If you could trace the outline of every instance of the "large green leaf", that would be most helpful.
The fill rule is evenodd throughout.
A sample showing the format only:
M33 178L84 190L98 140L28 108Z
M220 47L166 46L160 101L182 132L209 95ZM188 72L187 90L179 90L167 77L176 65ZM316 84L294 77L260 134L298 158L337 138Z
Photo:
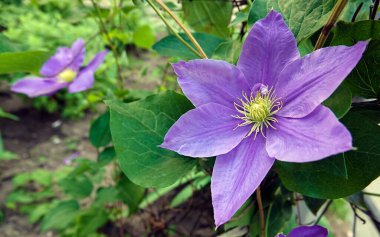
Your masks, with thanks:
M341 120L351 132L356 149L339 155L315 162L300 164L296 163L276 162L276 168L284 185L289 189L316 198L338 198L348 196L361 190L380 175L380 125L380 111L358 108L354 108Z
M165 187L174 183L180 178L187 174L196 164L196 160L194 159L181 156L176 153L159 147L166 133L173 123L183 114L187 111L193 108L192 104L183 96L174 92L167 92L165 93L151 96L133 103L126 104L116 101L107 101L111 114L111 119L110 124L113 141L121 168L130 180L144 187Z
M161 56L177 57L183 59L193 59L200 58L196 54L191 51L181 42L173 35L169 35L159 41L153 45L153 49L157 51ZM224 40L218 37L204 33L194 33L193 35L200 45L208 57L211 57L215 50ZM180 34L183 39L187 41L191 46L192 44L185 34Z
M49 57L51 53L44 51L24 51L26 52L4 53L0 53L0 74L4 74L20 72L28 72L38 74L39 69L41 68L43 64Z
M380 21L368 21L361 21L353 23L349 23L339 22L334 31L334 36L331 45L346 45L350 46L355 44L356 42L371 39L366 51L359 63L347 78L345 82L349 85L353 95L361 96L367 98L378 98L380 95Z
M227 37L229 34L228 26L230 22L232 14L232 9L233 5L232 1L221 1L199 0L183 0L182 5L184 13L184 17L191 27L197 31L213 34L222 37Z
M302 41L304 39L309 37L321 28L325 23L336 1L337 0L311 0L307 1L303 0L255 0L252 6L248 20L249 24L253 24L258 20L264 18L271 9L279 11L283 16L288 25L294 34L298 42Z

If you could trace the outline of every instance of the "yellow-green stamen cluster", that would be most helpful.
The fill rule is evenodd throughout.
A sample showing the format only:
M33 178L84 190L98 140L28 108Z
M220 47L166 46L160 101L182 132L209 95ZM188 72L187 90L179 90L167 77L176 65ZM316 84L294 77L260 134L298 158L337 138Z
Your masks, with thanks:
M69 82L73 81L76 77L77 76L77 72L74 71L70 69L65 69L67 70L62 71L58 76L59 81L62 82Z
M272 89L268 90L266 86L254 94L252 92L249 96L243 92L243 97L239 99L239 103L234 103L235 108L240 113L237 115L233 115L233 117L244 121L238 125L238 127L252 125L252 128L246 136L247 137L254 133L255 133L255 139L259 132L265 137L264 133L264 129L269 127L274 128L272 124L278 122L274 116L282 107L282 103L279 98L275 96Z

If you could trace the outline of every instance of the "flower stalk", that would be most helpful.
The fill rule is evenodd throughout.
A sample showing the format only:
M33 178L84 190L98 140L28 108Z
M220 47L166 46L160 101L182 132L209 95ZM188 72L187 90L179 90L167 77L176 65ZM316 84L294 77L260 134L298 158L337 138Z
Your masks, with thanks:
M348 0L338 0L333 9L326 23L321 32L314 48L314 50L316 50L323 47L330 33L333 26L334 26L343 10L347 4L348 2Z
M201 58L207 59L207 55L205 53L202 48L197 41L193 36L189 30L187 28L178 18L166 5L165 3L164 3L160 0L156 0L157 4L165 10L173 19L182 29L196 48L200 54L201 56ZM148 4L150 1L151 0L148 0Z
M262 203L261 190L260 186L259 186L256 191L257 202L259 210L260 222L260 235L261 237L265 237L265 221L263 205Z

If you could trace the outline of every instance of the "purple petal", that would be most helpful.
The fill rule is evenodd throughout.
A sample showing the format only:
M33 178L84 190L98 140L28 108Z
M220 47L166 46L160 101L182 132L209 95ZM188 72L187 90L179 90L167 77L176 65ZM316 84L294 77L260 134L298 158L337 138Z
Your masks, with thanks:
M203 60L192 60L188 62L181 61L173 65L173 69L178 76L178 82L184 93L196 107L208 103L216 103L224 105L230 108L234 108L233 103L236 99L242 97L242 92L244 91L249 94L249 86L242 73L235 66L223 61L201 59Z
M109 51L105 50L97 54L93 59L84 69L80 71L78 77L69 85L68 90L70 93L74 93L83 91L88 89L92 87L94 82L94 74L97 69L104 60L105 57L108 52Z
M297 119L291 118L278 117L278 123L273 124L276 129L267 129L267 140L266 147L267 151L270 156L282 161L293 162L309 162L319 160L332 155L347 151L352 149L352 138L348 130L340 123L332 112L327 108L321 105L308 115L306 117Z
M270 87L276 84L276 82L280 73L286 64L300 57L294 36L287 26L280 14L273 10L264 19L257 21L249 33L245 41L237 66L244 74L250 84L251 88L255 83L262 83Z
M328 235L328 231L327 229L317 225L313 226L301 226L294 229L288 234L288 237L327 237Z
M276 89L277 96L281 97L284 103L284 107L278 112L279 116L298 118L305 116L314 110L320 104L329 97L358 63L366 47L367 42L360 42L351 47L341 46L331 47L320 49L288 65L280 75L280 79L277 84Z
M255 140L250 137L243 140L238 146L228 153L217 157L213 170L211 185L212 196L212 200L214 211L214 217L216 226L219 226L227 222L252 194L260 184L274 163L275 159L269 157L265 149L265 139L261 136L257 136Z
M45 77L53 77L57 75L68 67L74 71L78 71L83 61L84 54L85 52L84 41L80 39L73 43L72 48L62 47L58 48L56 54L51 57L43 66L40 71L40 74Z
M193 157L209 157L227 153L239 144L249 131L248 126L236 128L240 121L230 116L237 112L220 104L210 103L201 106L189 111L179 118L173 126L169 130L165 137L164 141L161 147L175 151L180 154Z
M61 83L57 82L58 81L54 79L32 78L26 78L16 82L16 83L12 85L11 90L11 91L28 95L30 97L35 97L54 94L57 91L67 86L69 84L65 83Z

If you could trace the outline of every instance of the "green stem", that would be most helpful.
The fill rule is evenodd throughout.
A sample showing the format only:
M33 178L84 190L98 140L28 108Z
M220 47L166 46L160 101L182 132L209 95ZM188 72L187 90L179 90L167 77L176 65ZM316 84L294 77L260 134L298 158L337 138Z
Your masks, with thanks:
M260 185L256 190L256 195L259 212L260 222L260 237L265 237L265 220L263 204L262 203L261 190Z
M335 24L344 8L348 2L348 0L338 0L333 9L326 23L321 32L314 48L314 50L316 50L323 47L330 33L332 28Z
M202 58L202 55L196 50L187 42L183 39L175 29L171 26L167 20L161 13L158 9L151 1L152 0L146 0L148 3L152 8L165 24L176 38L182 43L189 49L194 53L201 58Z
M101 17L100 11L97 5L94 0L91 0L91 2L96 12L96 16L97 16L99 22L99 26L101 30L106 37L112 52L114 57L117 71L119 87L122 89L124 86L123 82L122 71L119 61L119 56L117 52L116 46L112 43L111 37L110 37L107 29Z
M170 15L173 19L182 29L196 48L200 54L201 54L202 58L207 59L207 55L205 53L202 48L197 41L193 36L191 33L172 11L160 0L156 0L157 3Z
M366 192L363 191L362 193L365 195L373 196L380 197L380 194L376 193Z

